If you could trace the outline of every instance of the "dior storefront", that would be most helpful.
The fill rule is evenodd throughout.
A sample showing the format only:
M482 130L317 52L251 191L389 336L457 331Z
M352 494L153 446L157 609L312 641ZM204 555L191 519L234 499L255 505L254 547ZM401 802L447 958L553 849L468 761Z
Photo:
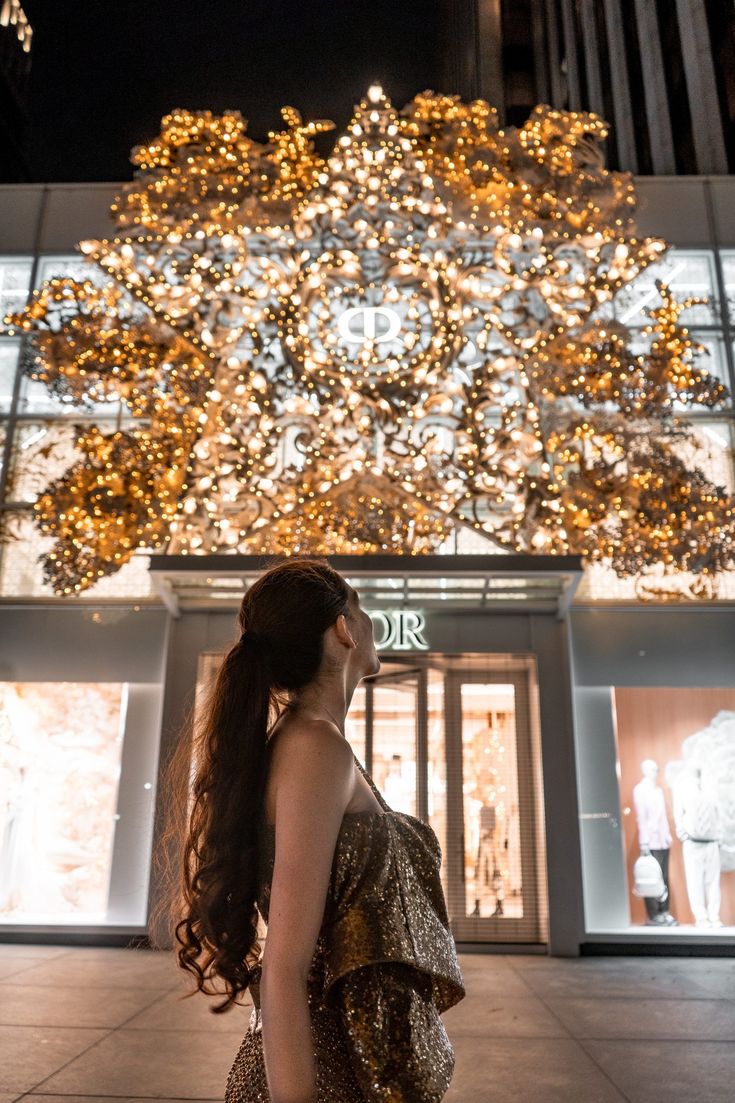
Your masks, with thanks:
M374 620L382 663L380 674L358 687L350 714L349 740L393 808L429 819L442 844L444 885L455 939L463 950L523 949L562 955L620 950L730 953L735 941L735 573L723 579L717 592L695 587L671 594L658 578L624 579L577 557L506 556L465 526L433 555L330 557L358 589ZM234 639L236 610L261 561L236 555L161 557L138 554L80 598L57 598L42 574L37 557L50 547L31 516L37 496L70 464L69 426L83 415L20 370L22 337L0 332L0 511L11 541L0 542L0 939L123 943L145 935L158 890L150 859L157 843L159 767L223 650ZM705 295L713 306L691 314L690 332L710 353L710 370L735 393L735 187L732 178L639 178L640 233L660 235L675 243L663 262L631 285L644 303L653 295L652 278L664 276L679 297ZM0 207L0 312L21 308L44 280L88 271L75 246L80 239L104 235L117 185L5 186ZM729 405L692 414L703 471L718 485L734 488L735 410ZM84 417L112 429L121 413L108 405L92 406ZM636 303L628 299L624 316L634 325Z
M373 618L382 669L357 688L348 719L348 739L393 808L428 819L442 843L444 886L455 940L464 951L519 950L563 955L648 947L650 951L729 952L735 942L734 788L735 648L731 611L590 609L578 597L583 570L578 558L461 555L417 557L329 557L357 588ZM3 646L3 783L0 919L3 940L124 943L145 934L157 887L149 859L157 841L155 809L159 761L180 732L201 688L234 636L238 600L265 562L255 557L160 557L150 563L155 598L135 606L106 604L81 608L22 607L0 609Z

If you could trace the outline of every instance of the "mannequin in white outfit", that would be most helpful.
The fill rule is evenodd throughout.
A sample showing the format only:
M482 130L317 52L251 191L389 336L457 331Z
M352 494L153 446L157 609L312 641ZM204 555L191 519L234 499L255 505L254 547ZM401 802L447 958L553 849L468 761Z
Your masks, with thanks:
M697 927L723 927L719 914L721 896L720 887L720 854L721 826L719 810L716 801L702 788L701 767L694 765L677 784L674 790L674 814L677 837L681 839L688 896Z
M633 789L633 799L636 815L641 854L653 854L661 867L666 891L662 900L651 897L644 897L648 917L646 925L670 926L677 925L677 921L668 909L669 901L669 882L668 877L669 855L672 839L667 816L663 789L656 783L659 767L653 759L645 759L641 764L642 778Z

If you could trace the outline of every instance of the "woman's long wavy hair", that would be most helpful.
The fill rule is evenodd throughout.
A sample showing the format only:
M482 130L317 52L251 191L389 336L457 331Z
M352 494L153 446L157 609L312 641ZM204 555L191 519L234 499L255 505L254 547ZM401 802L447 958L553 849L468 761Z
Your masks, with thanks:
M260 951L257 902L260 819L262 815L267 771L267 738L270 728L289 705L291 695L314 680L322 663L324 634L340 614L348 615L349 588L343 577L322 558L292 557L266 570L245 593L238 616L240 633L246 634L228 650L193 724L188 723L163 771L163 807L167 822L154 858L164 887L151 918L151 942L160 948L175 935L178 964L196 977L196 987L183 999L200 991L207 995L222 995L222 990L207 988L207 982L222 977L226 994L225 1002L209 1008L214 1014L228 1011L248 985Z

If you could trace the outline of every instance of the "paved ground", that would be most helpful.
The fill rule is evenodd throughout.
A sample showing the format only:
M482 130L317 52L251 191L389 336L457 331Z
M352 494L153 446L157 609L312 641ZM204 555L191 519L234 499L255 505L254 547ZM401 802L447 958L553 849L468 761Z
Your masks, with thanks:
M456 1069L446 1103L724 1103L735 1097L735 958L613 958L551 959L539 956L470 955L459 956L468 991L466 999L443 1017L456 1052ZM221 1103L226 1075L249 1021L248 1006L221 1016L211 1015L205 997L177 1000L184 990L171 956L131 950L0 945L0 1102L75 1103L205 1100Z

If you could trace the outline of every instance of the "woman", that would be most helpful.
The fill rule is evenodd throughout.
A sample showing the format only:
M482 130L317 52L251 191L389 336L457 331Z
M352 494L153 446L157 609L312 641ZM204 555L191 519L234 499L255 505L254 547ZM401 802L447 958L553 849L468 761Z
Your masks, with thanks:
M465 995L439 876L441 853L435 834L423 820L391 810L355 756L345 736L345 718L357 684L380 669L369 615L361 608L356 590L323 559L292 557L265 571L244 595L239 615L240 637L225 656L196 734L193 804L188 817L182 876L184 916L176 925L179 964L194 974L198 990L213 995L204 982L223 977L228 999L211 1011L225 1012L248 987L254 1002L250 1025L227 1079L225 1103L379 1103L435 1103L443 1097L453 1072L454 1054L439 1014ZM266 947L258 958L258 914L267 924Z

